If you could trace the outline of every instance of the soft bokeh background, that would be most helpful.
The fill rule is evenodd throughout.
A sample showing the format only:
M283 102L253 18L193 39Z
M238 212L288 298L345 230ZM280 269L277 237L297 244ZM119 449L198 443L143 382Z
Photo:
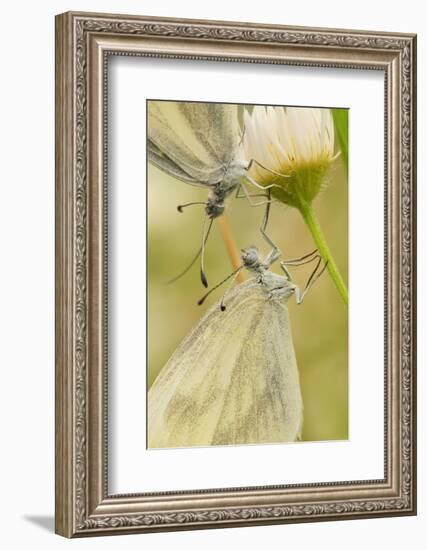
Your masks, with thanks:
M207 192L176 180L149 164L148 174L148 381L150 385L183 338L209 307L221 298L223 290L219 289L201 308L196 301L205 293L199 278L198 263L180 280L168 286L167 281L183 270L200 247L203 218L203 206L188 207L181 215L176 208L178 204L206 199ZM348 311L326 271L299 306L292 297L288 305L290 312L294 344L299 368L304 405L303 441L348 439ZM341 154L330 171L324 189L315 200L314 207L330 248L345 281L348 282L348 187L346 173ZM284 258L300 257L316 248L298 210L274 202L271 211L268 232L282 251ZM227 204L226 212L239 248L256 245L266 254L269 250L259 232L264 209L251 207L246 200L231 198ZM211 287L230 273L231 266L219 228L214 221L205 256L205 270ZM309 265L291 268L294 280L303 288L313 268ZM281 274L280 266L274 265L271 269Z

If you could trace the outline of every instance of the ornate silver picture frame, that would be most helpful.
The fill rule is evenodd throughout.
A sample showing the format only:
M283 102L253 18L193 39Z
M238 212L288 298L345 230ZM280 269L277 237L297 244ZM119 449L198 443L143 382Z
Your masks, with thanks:
M75 537L146 532L407 515L416 514L416 102L416 36L409 34L325 29L69 12L56 17L56 511L56 533L66 537ZM204 62L250 63L255 72L258 64L379 71L384 75L384 160L385 294L384 299L385 343L384 384L384 478L376 479L226 488L120 494L110 494L108 487L108 459L107 292L106 273L108 261L106 208L108 59L112 56L137 56L143 58L198 60Z

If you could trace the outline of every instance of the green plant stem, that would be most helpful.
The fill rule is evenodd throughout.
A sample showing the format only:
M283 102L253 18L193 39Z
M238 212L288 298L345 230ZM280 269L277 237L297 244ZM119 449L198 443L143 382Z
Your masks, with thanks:
M348 111L345 109L332 109L332 114L334 122L335 131L338 141L345 170L347 176L348 172Z
M304 201L301 201L299 208L304 220L308 227L315 242L319 252L325 262L327 262L327 268L332 279L342 299L347 306L348 302L348 292L334 259L330 251L314 211L312 205Z

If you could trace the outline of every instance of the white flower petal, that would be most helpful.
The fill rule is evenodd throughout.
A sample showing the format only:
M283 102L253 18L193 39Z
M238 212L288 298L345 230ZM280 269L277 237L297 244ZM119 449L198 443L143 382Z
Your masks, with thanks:
M244 114L245 133L244 140L244 150L248 160L254 159L270 169L283 173L289 173L296 170L301 166L323 164L333 161L334 145L334 129L331 109L292 107L255 106L251 114L246 110ZM258 167L257 172L261 178L265 178L265 172Z

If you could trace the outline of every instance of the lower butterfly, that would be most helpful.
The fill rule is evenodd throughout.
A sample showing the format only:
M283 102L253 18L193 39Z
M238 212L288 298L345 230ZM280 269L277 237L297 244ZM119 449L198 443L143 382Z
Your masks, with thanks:
M326 266L320 267L321 259L315 251L302 258L280 262L286 275L279 275L269 271L270 266L280 257L276 248L263 260L254 246L242 251L242 264L228 279L244 268L254 273L255 277L226 292L222 300L211 308L185 338L161 371L148 392L148 448L164 448L285 442L295 441L300 437L303 419L303 404L287 306L287 302L293 294L300 304L308 290L323 272ZM287 266L304 264L314 260L318 262L302 293L292 280Z

